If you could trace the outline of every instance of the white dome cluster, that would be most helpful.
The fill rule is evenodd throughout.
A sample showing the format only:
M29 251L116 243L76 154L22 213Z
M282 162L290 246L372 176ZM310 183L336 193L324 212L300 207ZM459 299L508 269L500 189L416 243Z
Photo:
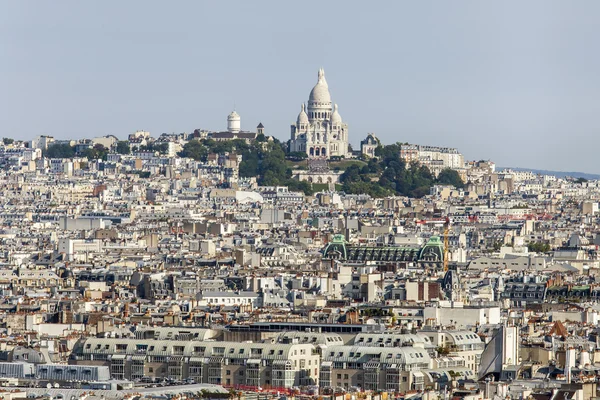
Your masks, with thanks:
M310 93L307 105L303 104L295 124L291 128L290 152L306 152L309 158L316 158L345 157L348 151L348 126L343 122L338 110L337 104L332 107L331 97L323 68L318 70L318 80Z

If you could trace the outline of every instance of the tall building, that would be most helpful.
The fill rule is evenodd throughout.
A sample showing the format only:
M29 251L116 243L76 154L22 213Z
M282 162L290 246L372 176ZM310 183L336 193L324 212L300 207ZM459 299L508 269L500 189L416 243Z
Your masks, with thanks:
M318 81L311 91L309 97L308 104L302 104L296 123L291 126L290 152L305 152L309 158L317 158L346 157L348 153L348 125L343 123L336 104L332 106L331 98L323 69L318 71Z

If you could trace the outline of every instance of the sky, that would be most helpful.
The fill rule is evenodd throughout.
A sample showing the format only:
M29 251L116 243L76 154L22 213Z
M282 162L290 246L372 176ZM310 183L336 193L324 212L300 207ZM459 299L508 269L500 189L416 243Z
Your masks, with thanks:
M600 2L594 0L573 2L546 0L516 1L323 1L161 1L143 0L65 1L0 0L0 136L27 140L44 133L62 139L113 135L122 138L137 130L149 130L155 137L164 132L190 132L196 129L225 130L227 114L234 109L241 115L242 129L251 131L262 121L268 134L286 141L302 104L307 101L320 67L324 68L332 97L349 129L350 140L356 149L368 132L373 132L385 143L401 142L456 147L470 160L490 159L502 166L600 173L596 157L600 144L600 53L597 49L600 37Z

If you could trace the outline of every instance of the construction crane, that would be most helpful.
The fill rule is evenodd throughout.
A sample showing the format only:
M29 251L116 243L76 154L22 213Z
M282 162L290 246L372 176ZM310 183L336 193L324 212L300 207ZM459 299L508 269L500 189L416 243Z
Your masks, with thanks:
M444 240L443 261L444 272L448 272L448 256L449 240L449 236L450 220L447 216L444 225L444 231L443 236Z

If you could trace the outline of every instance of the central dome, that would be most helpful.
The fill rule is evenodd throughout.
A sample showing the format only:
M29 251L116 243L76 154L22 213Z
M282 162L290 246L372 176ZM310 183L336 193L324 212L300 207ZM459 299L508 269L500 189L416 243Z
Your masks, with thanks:
M320 69L318 73L318 81L311 91L309 97L309 105L313 105L313 103L322 103L319 105L331 105L331 98L326 80L325 81L324 70Z

